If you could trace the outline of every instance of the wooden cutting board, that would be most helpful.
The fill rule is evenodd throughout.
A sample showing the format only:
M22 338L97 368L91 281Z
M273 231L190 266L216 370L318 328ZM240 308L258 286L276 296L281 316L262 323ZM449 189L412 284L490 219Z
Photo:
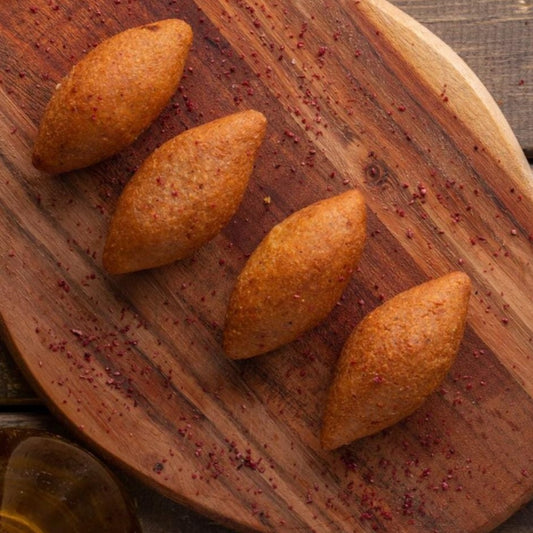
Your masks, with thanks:
M5 336L27 376L57 415L71 423L88 445L163 493L233 528L245 531L487 531L533 496L533 219L533 178L514 136L488 92L459 58L432 34L383 0L326 2L281 0L273 5L235 1L171 2L97 1L29 2L25 0L0 4L2 53L9 57L0 95L1 311ZM186 129L245 107L263 111L270 124L243 206L222 233L190 259L149 272L117 277L107 276L100 265L103 241L118 195L136 167L158 144ZM470 274L474 287L465 337L457 361L441 388L411 417L386 431L333 452L320 451L318 438L323 402L336 359L348 334L367 312L404 289L457 268ZM38 121L55 84L90 47L124 28L177 15L194 28L194 41L181 87L162 115L133 146L109 161L65 176L51 177L33 170L29 159ZM228 362L220 346L226 304L237 274L267 231L294 210L352 187L362 190L369 208L368 240L360 266L341 301L323 324L283 349L248 361Z

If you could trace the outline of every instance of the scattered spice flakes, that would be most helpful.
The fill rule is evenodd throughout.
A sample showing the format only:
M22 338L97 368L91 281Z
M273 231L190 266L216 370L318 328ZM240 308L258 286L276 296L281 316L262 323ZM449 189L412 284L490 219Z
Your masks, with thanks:
M59 279L57 283L58 287L60 287L65 293L69 293L70 291L70 286L67 281L63 279Z
M361 518L365 520L370 520L377 519L380 513L389 513L388 516L383 515L382 518L389 520L392 517L388 511L382 511L377 503L373 502L371 493L361 495L361 499L367 506L363 512ZM257 470L261 460L252 459L251 453L247 459L247 456L241 454L240 459L241 461L236 468L238 470L242 468ZM416 497L416 492L409 491L404 494L402 509L404 505L411 510L417 505L413 502ZM220 466L220 461L216 458L210 456L209 468L213 468L214 471L218 476L222 470ZM449 490L449 481L444 478L441 482L434 485L442 490ZM426 468L422 477L427 478L431 476L431 471ZM202 446L196 444L196 448L198 455L202 455ZM263 201L266 205L270 204L270 197L265 197ZM154 470L157 465L161 465L161 471L163 468L163 463L155 463ZM252 504L255 513L257 510L257 503ZM410 230L407 230L407 238L413 238L409 234ZM312 495L308 494L308 499L312 502ZM412 515L412 512L406 514Z
M166 462L166 460L164 460L160 462L156 462L153 466L152 470L157 474L161 474L163 472L164 468L164 462Z
M231 442L229 451L232 455L230 456L230 460L234 465L237 470L239 470L244 467L249 469L258 471L260 473L265 473L266 467L262 463L262 458L255 459L253 458L251 449L247 449L244 453L240 452L235 443Z
M141 323L128 325L108 331L103 330L93 321L83 320L84 328L70 327L71 338L58 339L56 334L50 331L44 333L41 328L36 328L36 333L42 337L41 342L47 343L49 350L65 357L68 363L69 374L55 381L59 387L70 381L72 387L78 387L76 380L101 392L106 388L120 392L123 399L122 404L106 405L104 400L97 413L110 423L114 416L120 417L137 406L137 397L134 385L134 379L150 379L154 374L151 368L139 368L135 360L126 356L139 344L133 336L135 331L142 327ZM171 371L165 376L163 370L158 366L157 376L163 375L165 387L171 382ZM118 402L120 397L110 396L114 402ZM46 336L53 340L46 341Z
M448 103L449 102L449 98L446 94L444 90L441 94L441 99L444 103Z

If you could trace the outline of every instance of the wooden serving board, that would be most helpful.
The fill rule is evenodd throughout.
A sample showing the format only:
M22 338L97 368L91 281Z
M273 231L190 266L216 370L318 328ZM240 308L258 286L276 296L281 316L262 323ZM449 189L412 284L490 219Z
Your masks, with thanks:
M273 4L218 0L191 2L21 1L0 4L1 44L6 63L0 96L1 310L5 335L23 370L57 415L71 423L90 446L171 498L242 531L408 531L469 532L490 530L533 496L533 219L533 179L515 137L486 89L453 52L428 31L383 0L326 2L281 0ZM100 265L103 241L118 195L136 167L158 144L188 128L245 107L263 111L270 124L243 206L221 234L188 260L155 270L119 277L107 276ZM404 289L457 268L470 274L474 287L465 337L457 361L441 388L411 417L386 431L333 452L320 451L318 437L324 399L336 359L349 332L368 311ZM29 159L38 121L55 84L90 47L126 27L175 16L189 21L196 34L181 87L162 115L130 149L97 166L57 178L33 170ZM226 303L238 272L267 231L294 210L352 187L362 190L369 208L368 240L360 266L340 303L322 325L277 352L246 361L228 362L220 347Z

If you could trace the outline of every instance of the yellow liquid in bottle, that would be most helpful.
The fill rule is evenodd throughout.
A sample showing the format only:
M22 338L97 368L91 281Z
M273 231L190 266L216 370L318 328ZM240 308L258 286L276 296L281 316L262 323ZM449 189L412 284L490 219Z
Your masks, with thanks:
M0 430L0 533L140 533L140 526L134 514L134 509L125 498L121 488L106 467L81 448L62 439L42 432L27 430Z
M41 528L29 522L22 516L13 514L9 514L4 510L0 510L0 533L44 533Z

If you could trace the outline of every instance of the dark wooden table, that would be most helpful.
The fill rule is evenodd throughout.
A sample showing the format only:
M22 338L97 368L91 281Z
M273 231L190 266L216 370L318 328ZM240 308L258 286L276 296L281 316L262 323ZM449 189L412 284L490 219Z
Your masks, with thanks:
M527 156L533 157L533 123L532 118L533 98L533 5L530 0L455 0L443 3L438 0L392 0L392 2L421 22L455 49L478 75L501 107ZM24 380L6 348L0 344L0 427L28 427L45 429L73 438L68 429L53 417ZM195 532L223 532L228 530L220 527L163 497L123 472L117 471L136 504L144 533ZM524 533L533 531L533 501L496 529L497 533Z

